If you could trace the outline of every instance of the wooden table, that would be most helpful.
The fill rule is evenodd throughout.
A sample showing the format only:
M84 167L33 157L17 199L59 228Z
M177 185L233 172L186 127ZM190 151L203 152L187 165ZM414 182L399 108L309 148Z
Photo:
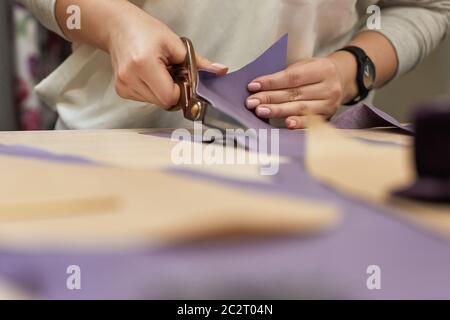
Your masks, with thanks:
M72 130L50 131L32 131L0 132L0 144L20 144L44 149L55 153L81 156L102 163L125 168L139 168L160 169L175 166L171 160L171 152L176 143L169 138L147 135L142 133L159 132L155 129L115 129L111 130ZM259 174L258 165L246 164L237 165L200 165L188 166L194 170L199 170L235 178L260 180L265 178Z
M278 277L295 284L296 289L300 289L309 283L312 270L327 270L339 274L331 280L351 296L365 298L377 297L376 292L370 292L364 289L365 277L365 254L353 255L365 246L371 247L371 254L366 257L373 263L384 261L384 267L397 267L404 271L407 263L423 262L423 267L415 263L409 271L416 280L426 275L424 270L437 269L436 273L429 275L430 286L423 291L431 294L435 287L442 285L438 274L450 264L450 259L434 264L435 256L441 257L441 251L448 250L442 244L411 229L395 219L387 219L362 207L361 212L353 212L350 220L329 237L319 237L310 241L316 250L311 250L302 240L290 241L250 246L248 250L238 244L218 248L204 252L196 247L185 252L177 250L150 254L148 259L138 256L131 256L132 265L138 267L140 262L149 264L149 269L138 268L136 277L141 276L145 279L151 279L157 288L174 285L170 279L174 278L187 288L198 288L198 284L189 282L192 277L214 291L221 282L239 278L241 282L252 277L247 277L254 272L261 273L260 278L275 286L280 283ZM35 132L0 132L0 144L20 144L44 149L59 154L72 154L121 168L160 170L169 167L174 167L170 155L175 142L167 138L141 134L152 130L132 130L45 131ZM189 167L190 169L230 178L262 182L270 179L260 175L256 165L202 165ZM383 130L347 130L344 134L379 141L387 141L410 145L412 138ZM409 242L418 244L423 250L411 253L407 260L398 253L404 252ZM385 286L383 292L387 297L395 296L395 285L401 285L409 273L405 273L392 287ZM349 261L330 265L327 258L340 252ZM96 264L91 257L78 257L94 268ZM390 231L390 238L385 236L378 240L379 234L385 228ZM44 269L51 273L54 267L52 260L47 259L48 264ZM401 239L399 243L392 242L392 237L398 233ZM373 221L380 229L368 228L369 221ZM194 294L186 296L192 298L206 297L201 293ZM327 284L325 279L317 279L319 287ZM361 278L354 282L355 272L361 271ZM150 297L160 297L157 290L149 293ZM421 297L418 290L406 296ZM383 248L372 246L375 242L383 243ZM183 265L191 270L178 269L177 265ZM353 264L352 257L364 265ZM64 265L66 257L60 259L58 263ZM115 271L109 270L113 276L121 276ZM266 195L267 201L272 202L272 195ZM69 299L71 293L62 291ZM25 261L33 261L33 257L27 257ZM226 265L226 269L220 269L222 265ZM106 257L113 261L115 257ZM204 263L210 264L216 267L210 267ZM168 297L174 297L172 291ZM86 291L91 294L98 293Z

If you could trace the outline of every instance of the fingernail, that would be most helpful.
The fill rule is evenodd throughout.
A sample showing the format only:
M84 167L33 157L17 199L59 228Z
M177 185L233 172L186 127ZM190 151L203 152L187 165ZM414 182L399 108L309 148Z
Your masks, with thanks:
M211 66L216 69L222 69L220 70L227 69L228 67L222 64L218 63L212 63Z
M248 86L248 90L253 91L257 91L261 90L261 84L257 82L251 82Z
M246 103L246 104L248 108L252 108L252 109L260 105L261 103L259 99L248 99Z
M296 128L296 121L291 119L292 120L288 120L287 123L287 127L291 129Z
M262 117L266 117L270 115L271 111L269 108L265 107L258 107L256 110L257 115Z

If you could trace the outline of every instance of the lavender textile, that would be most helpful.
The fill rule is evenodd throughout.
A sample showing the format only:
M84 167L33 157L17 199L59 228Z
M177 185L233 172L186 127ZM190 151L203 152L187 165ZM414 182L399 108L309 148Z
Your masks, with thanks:
M288 40L288 36L285 35L262 55L250 64L235 72L219 77L211 73L200 71L200 79L197 91L198 94L209 102L217 109L238 121L247 128L258 129L268 129L272 127L263 120L259 118L251 111L245 107L245 101L250 94L247 88L248 83L260 76L274 73L283 70L286 66L286 59Z
M286 34L276 43L258 58L254 61L241 69L237 71L224 76L218 77L214 74L205 71L201 71L199 85L197 89L197 93L212 104L215 108L239 121L243 125L248 128L259 129L267 129L272 127L269 124L259 118L251 111L245 107L245 102L250 94L247 88L248 83L260 76L271 74L282 70L286 68L286 60L288 41L288 37ZM364 129L378 127L395 127L402 130L406 133L413 134L413 129L409 126L400 124L396 119L375 107L363 104L352 107L332 119L331 123L340 129Z
M346 217L340 227L329 233L308 237L298 237L254 240L203 242L156 249L140 249L124 252L74 253L48 252L13 252L3 251L0 255L0 274L33 291L41 298L55 299L140 298L159 299L164 298L207 299L234 298L350 298L373 299L414 298L450 298L450 278L447 273L450 267L449 244L414 228L372 206L340 196L309 177L299 164L285 165L270 185L255 182L239 183L230 179L220 179L220 182L238 188L280 193L311 198L340 205ZM80 266L82 273L82 290L66 290L66 267L73 264ZM382 290L368 290L366 286L368 275L366 271L369 265L377 265L381 268ZM201 177L187 172L175 172L179 174L188 174L197 178L218 180L207 175Z
M238 121L246 128L259 129L271 129L271 125L259 118L251 111L245 107L245 101L250 94L246 85L259 76L275 73L286 68L286 60L288 41L289 36L285 35L253 62L235 72L219 77L212 73L201 71L197 93L220 111ZM332 120L333 124L341 129L370 128L380 126L384 127L393 126L410 133L412 132L410 128L402 125L392 117L373 106L362 105L353 107ZM304 132L280 129L280 154L300 159L304 156Z
M292 163L281 166L280 171L273 179L272 183L244 182L181 170L171 171L175 174L184 174L195 178L218 182L244 190L255 190L311 199L339 206L344 216L343 224L329 233L314 236L255 240L223 241L185 244L179 246L121 252L75 253L47 252L0 252L0 274L33 291L41 298L93 299L98 298L183 298L187 299L254 298L357 298L361 299L430 298L450 299L450 266L449 243L435 237L399 220L386 211L363 202L337 193L319 183L308 175L303 165L305 133L281 130L281 138L289 148L286 152L296 158ZM284 64L286 39L284 37L268 54L272 57L263 63L259 60L245 68L245 76L240 77L239 72L227 77L206 80L200 90L211 102L235 100L229 115L237 117L246 125L255 128L263 128L267 126L242 106L246 93L241 85L257 74L266 72L266 67L275 71ZM82 273L82 290L66 290L67 267L74 264L80 266ZM367 285L367 267L377 265L381 270L381 290L368 290ZM237 86L239 95L228 97L222 90L228 90L228 86ZM197 202L191 205L202 205Z
M410 126L401 124L396 119L384 112L373 106L365 104L359 104L351 107L343 113L332 118L331 123L336 127L340 129L366 129L378 127L394 127L399 129L408 134L413 134L415 130Z
M81 157L73 155L64 155L52 153L43 149L37 148L32 147L24 145L4 145L0 144L0 155L9 156L19 157L30 158L47 161L64 163L82 165L92 165L96 164L95 162L86 158Z

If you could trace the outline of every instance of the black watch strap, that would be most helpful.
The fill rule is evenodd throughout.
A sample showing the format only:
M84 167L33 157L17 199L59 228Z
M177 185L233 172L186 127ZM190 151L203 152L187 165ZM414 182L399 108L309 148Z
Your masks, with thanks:
M353 105L365 99L373 88L373 85L367 87L364 80L366 68L370 68L370 69L373 74L373 83L376 76L375 67L371 59L367 55L364 50L358 47L354 46L347 46L337 51L345 51L353 54L357 62L357 76L356 80L358 89L358 95L349 102L344 105Z

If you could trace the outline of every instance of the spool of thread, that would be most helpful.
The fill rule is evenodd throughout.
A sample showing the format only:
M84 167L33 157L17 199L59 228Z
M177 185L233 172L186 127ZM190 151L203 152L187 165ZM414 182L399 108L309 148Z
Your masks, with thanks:
M450 101L437 101L420 105L415 114L414 120L415 132L414 154L417 174L417 179L414 184L404 189L394 192L394 195L402 197L425 201L438 202L450 202Z

